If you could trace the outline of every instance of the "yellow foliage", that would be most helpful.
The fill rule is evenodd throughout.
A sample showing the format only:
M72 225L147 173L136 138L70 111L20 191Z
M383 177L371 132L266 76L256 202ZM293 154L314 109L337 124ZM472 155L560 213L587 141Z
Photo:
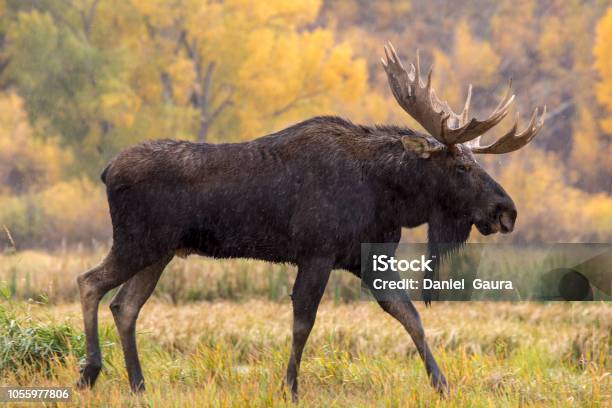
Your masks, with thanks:
M585 222L582 228L587 235L586 239L596 242L610 242L612 235L612 198L609 194L603 193L599 193L589 196L583 203L583 215Z
M193 86L195 75L191 61L183 57L178 57L166 67L168 75L172 78L172 82L174 97L178 104L187 104L193 90Z
M465 85L458 76L452 61L445 53L438 49L432 50L433 56L433 65L434 73L432 76L433 87L440 98L449 102L449 103L456 111L460 111L459 107L461 107L465 100L461 88Z
M487 87L498 83L498 71L500 59L488 42L474 37L467 22L462 20L457 26L454 33L453 51L449 56L437 48L432 49L434 73L433 77L434 87L437 93L443 100L447 100L456 111L461 111L467 95L467 84L472 84L476 87ZM427 69L423 65L421 69Z
M72 161L72 155L60 147L55 139L50 138L46 140L34 138L24 110L22 100L15 93L7 93L0 96L0 193L5 192L20 193L33 188L39 188L59 180L63 175L64 170Z
M94 239L99 240L107 240L110 236L110 221L108 213L108 208L103 186L88 179L82 178L70 181L61 181L38 193L29 193L21 195L0 195L0 226L6 226L18 247L36 244L51 247L58 245L63 241L87 243Z
M312 21L317 17L321 4L321 0L296 0L292 1L280 0L270 0L263 2L254 2L251 0L231 0L227 2L227 6L230 10L242 13L251 21L262 22L271 25L281 24L292 30L297 27L308 23Z
M612 216L612 197L607 194L590 195L567 184L563 177L565 170L559 157L553 153L544 152L530 145L522 154L509 155L498 175L498 179L515 201L519 213L514 236L528 242L581 242L598 241L603 242L612 240L612 224L610 220Z
M554 70L556 71L560 69L558 62L559 59L562 58L567 46L567 42L563 40L563 31L564 25L559 17L554 15L546 18L544 24L545 29L540 36L538 40L538 49L542 56L542 60L547 70Z
M488 86L497 83L497 73L500 61L500 57L495 52L487 41L477 39L473 35L467 22L464 20L458 24L455 32L453 54L452 58L453 62L452 66L458 78L467 82L472 83L476 86Z
M129 128L132 126L135 120L135 114L139 109L141 104L141 100L131 89L127 89L117 89L113 92L108 92L101 96L101 106L104 119L115 125Z
M36 198L44 223L44 231L42 235L52 239L65 239L86 242L96 238L103 239L109 237L110 227L110 222L107 203L103 186L99 183L95 183L86 178L57 183L39 194Z
M491 20L492 41L495 45L498 52L513 63L522 67L528 66L531 62L529 56L525 51L533 45L538 43L537 38L538 33L534 28L534 23L536 11L536 0L504 0L499 2L500 11L493 16Z
M609 7L606 15L602 18L597 27L597 33L596 42L593 50L595 58L595 66L599 73L601 80L597 88L597 100L607 108L609 115L606 119L602 121L602 126L607 133L612 134L612 48L610 45L612 42L612 7Z
M600 140L597 124L592 111L586 107L582 107L579 111L578 119L573 134L573 139L571 157L572 169L587 184L591 184L597 182L598 174L607 166L609 161L601 152L602 144Z
M104 239L109 236L109 227L108 212L102 186L87 179L81 179L73 181L62 181L72 160L70 152L61 148L55 139L50 138L43 140L35 137L24 112L22 100L13 93L5 93L0 98L0 225L6 225L19 247L24 242L31 243L44 240L49 244L56 244L63 238L70 240L89 240L93 238Z
M581 0L553 0L556 13L547 13L542 16L539 23L540 28L536 51L540 54L537 63L538 69L545 72L549 76L554 76L562 84L558 89L571 88L579 100L592 96L584 81L590 81L591 63L591 49L593 41L593 32L592 25L595 15L591 8L585 7ZM575 81L576 77L580 77L581 81Z
M389 123L391 119L389 104L389 100L382 95L375 93L369 93L361 97L345 101L334 108L334 114L348 118L357 123L363 123L376 124Z
M355 59L352 48L346 43L336 45L333 33L326 29L319 29L309 32L292 32L279 35L274 29L262 28L252 34L246 46L247 59L239 72L240 94L237 99L241 100L239 114L244 136L251 137L257 133L275 130L281 124L318 114L334 114L332 107L364 98L367 90L367 73L364 61Z
M34 207L31 197L27 195L23 196L8 194L0 194L0 228L8 230L17 247L21 247L21 243L31 244L33 238L39 236L40 215L34 211ZM0 242L6 243L7 241L4 236L4 230L1 236Z
M321 6L321 0L313 0L252 2L248 0L232 0L224 2L185 0L175 2L134 0L134 11L143 30L133 30L139 41L125 41L132 64L128 76L132 91L109 92L103 98L103 110L123 141L154 137L163 129L168 131L163 137L194 137L204 119L210 119L208 139L214 141L251 138L259 134L274 130L290 121L321 113L333 113L333 106L363 98L367 90L367 73L364 62L356 59L349 44L336 44L333 30L325 28L303 30L304 25L314 23ZM188 120L178 123L162 109L174 108L176 116ZM225 106L221 115L213 114L231 94L231 104ZM194 107L194 94L201 98ZM208 85L206 78L211 67Z

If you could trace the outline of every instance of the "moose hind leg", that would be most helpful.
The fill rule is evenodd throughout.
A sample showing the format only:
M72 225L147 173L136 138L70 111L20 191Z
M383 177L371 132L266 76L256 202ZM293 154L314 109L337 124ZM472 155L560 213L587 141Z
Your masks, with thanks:
M298 401L298 373L304 346L314 325L319 304L328 281L332 266L332 261L325 259L319 258L300 263L298 267L298 273L293 288L292 296L293 310L293 337L291 354L288 366L286 379L287 385L291 390L293 403Z
M135 330L136 322L139 312L154 290L161 275L164 269L172 257L168 257L149 266L140 271L126 282L117 293L111 302L110 306L116 326L120 336L125 361L131 388L135 392L144 391L144 379L137 351L137 347L135 335Z
M86 363L81 370L80 377L77 383L77 388L84 388L93 386L98 376L102 366L102 359L99 342L98 331L98 309L99 303L103 296L110 290L118 286L127 279L113 263L111 254L98 266L78 276L77 281L80 295L86 339L86 346L87 352L86 359Z

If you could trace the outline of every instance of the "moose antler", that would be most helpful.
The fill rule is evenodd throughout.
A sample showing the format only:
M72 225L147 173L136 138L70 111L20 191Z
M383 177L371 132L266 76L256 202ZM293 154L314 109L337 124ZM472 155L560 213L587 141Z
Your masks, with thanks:
M523 132L517 133L519 114L517 113L515 123L510 131L493 143L487 146L480 146L479 138L474 139L469 146L472 152L482 154L502 154L511 152L519 149L529 143L537 134L543 125L546 112L546 105L544 105L542 113L538 116L539 109L536 107L533 113L529 124Z
M390 87L396 99L402 108L428 131L430 135L445 145L450 145L472 141L485 133L500 122L508 113L515 96L511 92L511 81L504 96L497 107L486 120L480 121L475 118L468 119L472 87L470 83L463 111L459 114L455 113L446 101L440 101L431 85L432 68L428 71L426 84L422 82L418 49L416 56L416 68L412 63L410 73L405 70L393 46L390 42L384 49L386 58L380 59L387 74ZM484 148L475 143L469 144L473 152L478 153L501 154L519 149L533 139L543 124L543 117L546 110L544 106L542 115L538 116L538 109L535 110L528 128L519 134L516 133L518 118L511 131L494 143Z

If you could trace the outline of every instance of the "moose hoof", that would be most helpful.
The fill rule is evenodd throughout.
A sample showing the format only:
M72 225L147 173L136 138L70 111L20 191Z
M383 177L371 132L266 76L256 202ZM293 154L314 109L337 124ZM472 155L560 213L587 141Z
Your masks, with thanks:
M293 404L298 404L299 402L299 397L297 392L292 392L292 397L291 399Z
M450 389L446 379L443 374L439 373L436 377L432 378L432 384L434 387L442 397L448 397L449 393L450 393Z
M299 402L299 398L298 394L297 387L289 387L285 384L284 380L281 385L281 394L283 401L287 402L288 398L288 392L286 391L290 391L291 395L291 401L293 404L297 404Z
M144 379L141 380L137 382L131 383L131 389L133 393L138 394L142 393L146 390L145 389Z
M97 364L88 364L82 368L79 380L77 381L76 386L79 389L92 388L99 374L101 369L101 365Z

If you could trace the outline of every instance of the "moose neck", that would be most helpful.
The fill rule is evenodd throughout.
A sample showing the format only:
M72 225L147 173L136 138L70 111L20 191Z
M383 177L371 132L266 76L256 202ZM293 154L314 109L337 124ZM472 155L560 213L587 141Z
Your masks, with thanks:
M388 183L386 188L387 194L387 202L394 204L394 209L396 216L403 228L413 228L428 222L433 204L436 199L436 182L432 182L432 175L427 168L426 163L408 154L404 154L399 167L394 169L394 175L388 178Z
M446 256L458 249L466 242L469 237L472 224L470 220L446 213L440 207L434 207L430 214L428 222L428 248L429 256L433 261L433 266L432 271L428 271L424 277L428 279L437 279L440 264ZM423 289L423 299L427 305L433 300L437 300L437 291Z

